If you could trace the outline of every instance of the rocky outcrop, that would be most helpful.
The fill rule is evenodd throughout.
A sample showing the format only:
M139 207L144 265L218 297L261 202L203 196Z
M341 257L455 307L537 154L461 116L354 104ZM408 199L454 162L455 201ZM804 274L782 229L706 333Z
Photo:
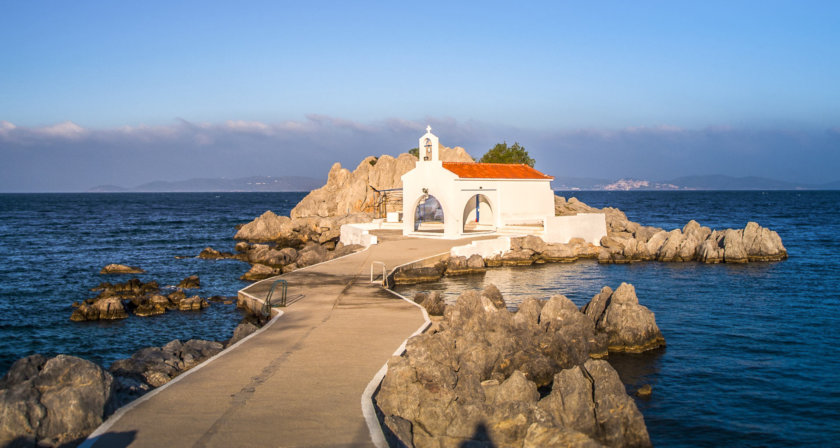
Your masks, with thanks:
M415 294L414 300L417 304L422 305L430 316L442 316L444 312L446 305L440 291L434 291L430 293L423 292Z
M376 400L392 433L407 446L542 446L570 445L579 446L651 446L643 418L612 367L604 361L591 358L603 355L607 339L598 336L593 321L581 312L565 296L555 296L544 303L534 299L526 299L515 314L497 305L488 297L493 291L462 293L454 305L447 306L437 330L410 338L403 355L391 359Z
M455 257L451 257L446 260L445 275L450 276L454 276L476 274L480 274L486 272L486 267L484 259L480 255L474 254L468 258L463 256Z
M182 280L177 286L178 288L183 289L196 289L200 288L200 279L198 275L190 275Z
M605 333L607 337L607 344L609 352L621 352L638 353L665 346L665 341L655 321L654 313L647 308L639 304L633 285L622 283L614 292L606 286L582 308L582 312L595 323L596 331Z
M439 264L435 266L407 267L398 269L394 274L393 279L395 284L401 285L412 284L436 281L440 279L445 271L445 266Z
M135 278L123 283L102 283L93 291L99 291L98 296L73 304L75 308L71 315L70 320L77 321L110 320L127 318L130 312L139 317L145 317L163 314L168 310L194 311L206 308L209 304L206 300L198 296L188 298L179 288L165 296L157 282L152 281L144 283ZM191 276L184 279L178 286L182 289L186 287L191 289L199 287L199 276Z
M250 281L256 281L271 277L279 274L283 271L261 264L257 263L252 265L248 272L247 272L240 277L241 280Z
M106 371L90 361L62 354L48 360L40 355L33 355L17 361L0 382L0 446L59 446L76 443L99 425L114 408L113 397L113 377Z
M109 264L104 267L100 270L100 274L142 274L146 272L138 267L130 266L119 264Z
M365 158L352 172L337 163L333 165L329 172L326 184L321 188L313 191L302 200L291 212L291 218L340 216L355 213L371 213L375 211L376 195L374 189L382 190L402 187L401 176L414 168L417 161L415 156L404 153L395 158L389 155L383 155L377 158L372 156ZM452 148L440 147L440 160L451 162L474 162L471 156L461 147Z
M787 252L778 234L753 222L749 222L744 229L713 230L692 220L681 229L674 229L669 232L653 227L637 227L630 223L625 231L613 233L602 239L598 260L602 263L621 263L652 260L668 262L681 262L696 261L706 263L742 263L762 261L779 261L787 258Z
M196 339L192 339L184 343L178 340L174 340L161 347L150 347L139 350L129 358L115 361L110 368L110 372L116 379L116 389L120 397L120 401L124 403L168 382L172 379L223 350L223 343Z

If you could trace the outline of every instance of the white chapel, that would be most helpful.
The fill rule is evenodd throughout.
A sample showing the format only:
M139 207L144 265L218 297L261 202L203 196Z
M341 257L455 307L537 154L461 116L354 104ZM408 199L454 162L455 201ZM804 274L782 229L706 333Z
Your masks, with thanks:
M550 185L553 177L544 174L525 164L467 163L445 162L440 160L438 137L431 133L431 128L427 127L427 131L419 140L419 160L414 169L402 175L403 219L403 235L414 235L435 233L447 238L456 238L476 232L492 232L502 227L516 225L542 225L547 216L554 216L554 194Z

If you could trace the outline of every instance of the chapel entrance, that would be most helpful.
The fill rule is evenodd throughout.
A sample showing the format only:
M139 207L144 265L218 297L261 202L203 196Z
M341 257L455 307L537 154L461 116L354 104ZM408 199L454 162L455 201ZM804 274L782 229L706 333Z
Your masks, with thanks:
M463 210L463 233L482 232L492 232L496 230L494 213L488 198L482 194L477 194L468 199Z
M434 196L428 195L424 195L418 202L415 208L414 215L414 231L420 232L439 233L443 234L444 230L444 214L443 209L439 201Z

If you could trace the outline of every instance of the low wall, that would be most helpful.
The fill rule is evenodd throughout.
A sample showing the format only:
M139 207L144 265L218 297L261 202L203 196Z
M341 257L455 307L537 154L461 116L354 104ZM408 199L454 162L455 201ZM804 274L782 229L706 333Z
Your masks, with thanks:
M468 245L453 247L450 251L450 255L453 257L463 256L468 258L476 253L483 258L490 258L497 254L501 254L510 250L510 237L501 237L496 239L481 240L473 241Z
M358 244L367 247L374 244L377 244L377 236L369 234L369 231L381 228L381 224L376 222L370 223L347 224L341 225L340 234L340 242L345 245Z
M607 235L606 221L605 214L601 213L581 213L571 216L558 216L546 217L544 225L544 234L543 239L549 243L567 243L573 238L580 238L599 247L601 238Z

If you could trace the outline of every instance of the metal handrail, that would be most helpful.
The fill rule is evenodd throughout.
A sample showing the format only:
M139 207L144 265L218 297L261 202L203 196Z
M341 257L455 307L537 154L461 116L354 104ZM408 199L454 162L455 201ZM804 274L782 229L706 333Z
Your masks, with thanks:
M270 307L285 307L286 305L288 282L284 279L279 279L274 281L263 304L263 309L262 311L264 315L270 315ZM279 283L281 286L281 296L280 301L276 304L272 304L271 300L275 290L275 289Z
M385 285L387 277L386 270L386 266L384 262L380 261L373 261L370 266L370 283L375 283L374 278L374 266L378 265L382 265L382 277L381 284Z

